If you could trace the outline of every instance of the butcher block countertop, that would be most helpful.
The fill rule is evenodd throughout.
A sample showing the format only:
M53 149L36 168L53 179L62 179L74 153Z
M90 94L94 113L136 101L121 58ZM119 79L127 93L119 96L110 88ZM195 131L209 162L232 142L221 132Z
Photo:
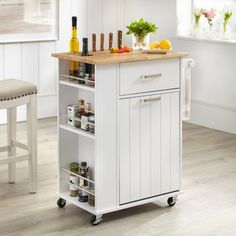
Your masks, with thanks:
M189 55L188 54L184 52L171 51L166 54L148 54L143 52L139 52L121 53L123 54L115 53L111 53L108 51L102 51L104 52L98 51L100 52L89 52L89 56L85 56L87 57L82 56L78 53L53 53L52 56L58 58L62 60L68 60L82 62L90 64L98 65L105 64L111 64L127 62L143 61L154 60L168 59L185 57Z

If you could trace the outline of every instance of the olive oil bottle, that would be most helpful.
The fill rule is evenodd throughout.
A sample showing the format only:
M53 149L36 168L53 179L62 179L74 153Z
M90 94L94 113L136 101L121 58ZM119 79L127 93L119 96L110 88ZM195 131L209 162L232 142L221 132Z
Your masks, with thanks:
M70 41L70 52L74 53L79 52L79 41L77 37L77 17L73 16L72 19L72 33ZM69 64L69 75L76 77L78 77L79 71L79 67L78 62L74 61L70 61Z

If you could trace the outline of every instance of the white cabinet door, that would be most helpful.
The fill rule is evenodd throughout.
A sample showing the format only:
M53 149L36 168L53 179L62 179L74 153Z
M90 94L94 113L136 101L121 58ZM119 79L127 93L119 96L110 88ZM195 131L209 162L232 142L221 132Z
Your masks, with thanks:
M120 204L123 204L155 196L161 194L179 190L180 180L180 121L179 92L158 95L123 99L119 101L119 134L120 188Z

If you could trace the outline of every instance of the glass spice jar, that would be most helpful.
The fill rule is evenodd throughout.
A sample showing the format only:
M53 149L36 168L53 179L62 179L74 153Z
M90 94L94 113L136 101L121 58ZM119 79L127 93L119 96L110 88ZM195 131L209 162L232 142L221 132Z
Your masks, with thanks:
M83 99L79 99L78 111L77 111L75 115L75 120L74 118L75 122L75 127L77 128L81 128L81 115L84 113L85 109L85 105L84 107L85 101Z
M95 131L95 115L90 115L88 120L89 122L89 132L93 133L94 135Z
M81 178L79 180L79 187L83 188L79 190L79 201L82 202L88 202L88 194L87 192L82 190L83 189L88 190L89 186L88 181ZM88 174L89 168L87 164L87 162L81 162L79 170L79 175L85 178L88 178Z
M75 174L74 176L72 173L70 175L70 196L73 197L77 197L78 195L78 189L74 186L72 185L78 185L78 178ZM73 173L78 174L79 168L79 164L77 162L73 162L71 163L70 164L70 172L73 172Z
M89 191L92 193L92 194L88 194L88 204L91 206L95 206L95 196L93 195L91 195L95 193L95 191L93 189Z

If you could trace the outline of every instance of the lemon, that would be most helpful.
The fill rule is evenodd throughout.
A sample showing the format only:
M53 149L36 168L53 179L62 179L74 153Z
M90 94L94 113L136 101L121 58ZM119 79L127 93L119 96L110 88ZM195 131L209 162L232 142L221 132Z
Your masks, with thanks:
M160 44L160 49L165 50L171 50L172 48L171 42L169 40L165 39L161 41Z
M149 46L150 49L158 49L159 47L159 42L157 41L153 41Z

